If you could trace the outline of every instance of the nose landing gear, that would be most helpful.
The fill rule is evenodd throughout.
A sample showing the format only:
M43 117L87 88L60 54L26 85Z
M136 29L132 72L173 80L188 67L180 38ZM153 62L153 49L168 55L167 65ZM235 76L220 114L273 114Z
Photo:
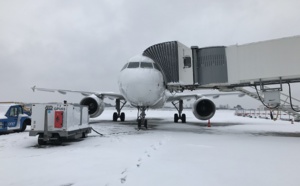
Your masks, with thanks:
M138 114L137 118L138 126L138 130L140 130L142 126L143 125L147 130L148 128L148 123L146 118L145 120L146 115L145 112L147 108L148 107L138 107ZM139 116L139 112L141 112L140 114Z

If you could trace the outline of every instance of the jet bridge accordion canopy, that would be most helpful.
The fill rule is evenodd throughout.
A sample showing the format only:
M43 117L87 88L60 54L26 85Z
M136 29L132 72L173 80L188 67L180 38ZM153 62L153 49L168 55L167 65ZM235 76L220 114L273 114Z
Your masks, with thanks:
M165 42L151 46L144 51L143 55L152 58L161 68L163 72L165 80L168 85L192 86L197 88L206 87L227 87L246 86L263 83L266 84L272 84L288 82L300 82L300 36L290 37L241 45L225 46L220 46L200 48L193 46L190 48L177 41Z
M154 45L150 47L143 52L143 55L149 57L155 61L160 66L163 71L165 77L164 77L167 82L179 82L179 74L178 59L179 61L178 54L178 44L180 44L176 41L170 41L172 42L167 42Z

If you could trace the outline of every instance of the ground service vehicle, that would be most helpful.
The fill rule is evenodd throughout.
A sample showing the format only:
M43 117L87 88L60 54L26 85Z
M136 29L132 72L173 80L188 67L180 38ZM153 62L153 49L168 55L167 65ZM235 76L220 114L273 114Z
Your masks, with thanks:
M61 144L64 140L69 139L86 138L87 134L91 132L91 127L89 126L89 122L88 107L77 104L61 103L53 103L49 104L32 104L32 122L31 129L29 133L30 136L34 136L38 135L38 145L44 145L50 142L57 144Z
M26 114L24 114L24 111L22 105L16 104L0 104L0 133L13 132L23 132L26 128L26 126L31 124L31 118Z

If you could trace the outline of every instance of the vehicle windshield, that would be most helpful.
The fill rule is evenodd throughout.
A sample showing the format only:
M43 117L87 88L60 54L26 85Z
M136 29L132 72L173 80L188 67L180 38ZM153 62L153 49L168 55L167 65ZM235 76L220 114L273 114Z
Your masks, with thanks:
M141 62L141 63L140 67L143 68L153 68L153 67L152 63L146 62Z
M139 62L130 62L127 67L128 68L139 68Z

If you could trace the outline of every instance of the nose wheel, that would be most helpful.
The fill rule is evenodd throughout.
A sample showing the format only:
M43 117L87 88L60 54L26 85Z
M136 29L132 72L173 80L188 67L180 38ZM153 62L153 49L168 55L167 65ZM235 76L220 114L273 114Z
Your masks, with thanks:
M127 102L125 100L122 104L122 105L121 107L121 103L120 99L116 99L116 107L115 107L117 111L118 112L114 112L113 115L113 121L117 121L119 117L122 123L123 122L125 121L125 113L120 111L122 110L122 109Z
M140 130L143 125L146 129L148 129L147 120L147 119L142 120L144 119L138 119L138 129Z

